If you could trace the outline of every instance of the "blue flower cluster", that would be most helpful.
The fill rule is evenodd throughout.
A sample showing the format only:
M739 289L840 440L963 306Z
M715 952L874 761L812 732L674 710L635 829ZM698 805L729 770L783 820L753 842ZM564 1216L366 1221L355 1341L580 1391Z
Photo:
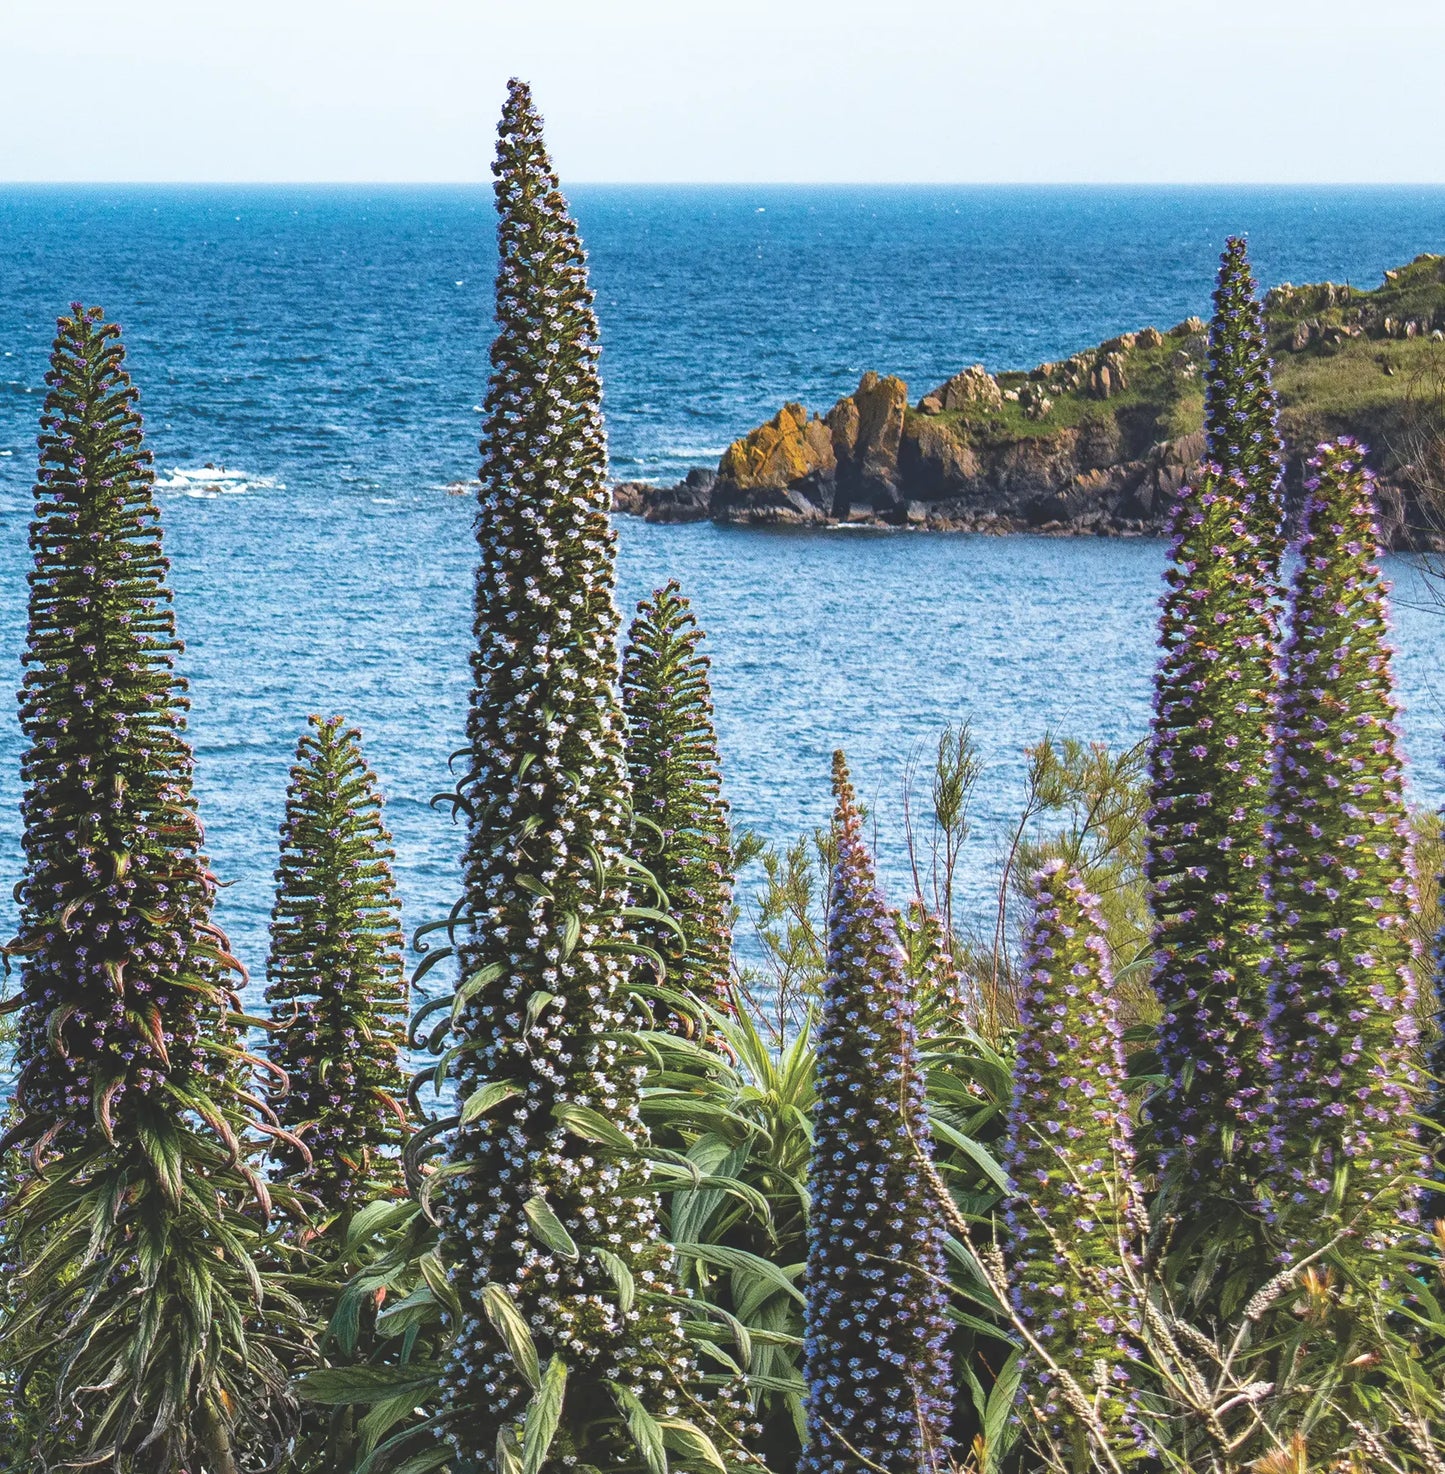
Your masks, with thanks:
M894 921L879 892L842 753L834 756L837 858L830 886L826 977L817 1039L818 1073L811 1168L804 1359L808 1425L799 1474L856 1474L863 1468L894 1474L940 1474L951 1467L948 1425L952 1403L942 1221L928 1194L919 1155L931 1154L932 1141L915 1033L913 1003Z

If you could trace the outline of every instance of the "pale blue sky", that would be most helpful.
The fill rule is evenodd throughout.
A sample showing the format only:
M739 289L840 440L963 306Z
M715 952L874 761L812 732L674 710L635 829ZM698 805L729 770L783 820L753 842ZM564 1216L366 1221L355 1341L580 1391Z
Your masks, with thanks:
M927 0L367 0L0 0L0 180L457 181L483 178L506 76L514 72L532 81L561 172L569 181L1445 181L1445 2L1436 0Z

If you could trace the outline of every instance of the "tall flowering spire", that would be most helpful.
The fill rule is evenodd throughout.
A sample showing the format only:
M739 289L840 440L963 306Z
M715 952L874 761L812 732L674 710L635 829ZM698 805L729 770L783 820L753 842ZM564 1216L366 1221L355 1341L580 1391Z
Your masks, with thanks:
M638 921L638 936L667 960L668 983L717 1008L726 1005L731 951L731 840L713 720L708 657L700 650L703 634L675 579L639 604L623 659L622 700L628 726L627 750L635 820L633 856L648 867L666 897L669 913L680 934L656 922Z
M1422 1194L1419 1216L1428 1223L1445 1219L1445 924L1434 940L1432 977L1434 988L1434 1037L1426 1061L1426 1072L1432 1083L1422 1111L1434 1125L1430 1138L1433 1144L1430 1174L1431 1187ZM1445 877L1438 882L1445 891Z
M1209 365L1205 381L1205 412L1206 456L1228 476L1239 475L1251 500L1245 516L1272 573L1277 570L1283 550L1283 445L1277 428L1278 400L1271 381L1272 363L1261 309L1243 237L1230 237L1222 254L1214 298L1215 311L1209 331Z
M1373 481L1359 443L1347 438L1320 446L1309 465L1284 676L1274 788L1270 882L1276 944L1268 963L1270 1063L1276 1103L1270 1137L1277 1168L1274 1205L1314 1231L1325 1216L1353 1221L1366 1239L1387 1237L1409 1211L1410 1194L1394 1178L1419 1169L1420 1147L1408 1121L1419 1086L1414 1060L1418 1042L1410 917L1415 905L1411 842L1388 641L1387 589L1381 574Z
M1140 1307L1124 1272L1140 1233L1140 1216L1121 1020L1099 908L1076 871L1056 858L1034 877L1019 1001L1020 1025L1004 1164L1014 1191L1005 1213L1011 1296L1016 1310L1049 1361L1028 1353L1023 1385L1032 1387L1044 1430L1069 1456L1086 1439L1077 1396L1093 1407L1116 1457L1144 1447L1130 1385L1129 1362L1139 1355ZM1068 1376L1074 1387L1062 1384L1053 1367Z
M1252 1206L1254 1161L1264 1145L1267 1083L1262 1055L1266 1000L1260 965L1266 954L1265 829L1278 683L1276 593L1266 550L1250 525L1254 501L1240 479L1207 464L1197 482L1181 487L1173 513L1173 539L1160 627L1161 656L1150 737L1146 867L1155 922L1155 987L1163 1011L1157 1047L1165 1082L1148 1106L1172 1205L1185 1225L1217 1221L1222 1200Z
M404 1041L408 995L401 957L400 909L391 869L393 857L375 777L362 756L359 731L345 727L341 718L313 716L297 747L283 818L275 905L272 913L267 998L283 1026L271 1036L268 1053L290 1084L277 1106L282 1122L309 1150L308 1157L282 1142L277 1153L284 1175L317 1197L324 1215L340 1214L400 1182L399 1150L407 1136L400 1050Z
M817 1039L818 1071L811 1168L804 1357L807 1392L807 1433L799 1474L856 1474L867 1468L893 1474L939 1474L950 1467L948 1428L951 1392L942 1225L925 1189L918 1153L931 1153L931 1135L914 1029L914 1007L894 921L878 891L844 757L836 753L833 770L838 850L829 896L827 967Z
M558 187L527 86L513 80L502 116L495 169L498 225L497 325L482 447L472 692L466 767L454 800L469 819L463 900L456 916L462 984L454 1002L449 1056L462 1111L449 1130L442 1206L446 1253L461 1308L444 1380L451 1438L464 1465L492 1469L525 1451L529 1467L614 1466L663 1419L673 1429L696 1409L697 1375L670 1292L671 1254L659 1235L638 1152L647 1139L638 1114L639 1069L623 1049L636 944L629 930L629 793L618 699L617 616L595 321L581 243Z
M6 1142L30 1145L29 1166L4 1206L6 1244L18 1265L0 1326L25 1375L53 1388L54 1403L33 1455L45 1466L137 1458L136 1469L229 1468L244 1444L264 1462L285 1442L285 1379L268 1345L277 1328L252 1259L269 1197L254 1169L253 1127L274 1132L274 1117L253 1115L244 1088L232 977L241 971L210 917L216 882L203 855L185 727L186 689L173 667L179 651L150 463L117 326L77 303L58 324L41 427L20 722L25 735L20 935L5 949L22 960L15 1125Z

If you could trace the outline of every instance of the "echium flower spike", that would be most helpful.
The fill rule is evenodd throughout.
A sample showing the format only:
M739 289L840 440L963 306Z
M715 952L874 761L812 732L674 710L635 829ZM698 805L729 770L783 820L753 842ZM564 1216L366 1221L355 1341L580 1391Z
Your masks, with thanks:
M1432 961L1434 1017L1433 1041L1426 1056L1426 1072L1430 1085L1422 1113L1430 1120L1431 1164L1429 1175L1431 1187L1421 1195L1420 1216L1428 1225L1445 1219L1445 923L1434 938ZM1437 883L1445 893L1445 876L1437 878Z
M1265 1142L1266 1089L1262 1039L1267 997L1260 967L1266 952L1265 820L1278 690L1277 594L1266 550L1248 522L1249 491L1240 479L1207 462L1197 480L1180 488L1172 514L1173 539L1160 625L1161 661L1157 672L1149 751L1146 871L1155 923L1155 988L1162 1008L1157 1049L1165 1082L1148 1105L1171 1205L1185 1223L1216 1222L1227 1200L1251 1211L1255 1170Z
M952 1399L942 1224L924 1183L924 1158L933 1150L914 1023L914 1004L894 920L879 893L842 753L834 755L836 862L830 884L826 973L817 1039L818 1073L811 1166L804 1355L808 1427L799 1474L855 1474L870 1469L891 1474L940 1474L951 1467L948 1426Z
M400 909L391 868L394 857L374 774L362 756L359 731L345 727L342 718L313 716L297 747L286 798L271 924L267 998L279 1027L269 1038L268 1057L286 1076L287 1087L276 1106L283 1125L309 1149L309 1160L283 1140L275 1151L283 1176L315 1197L323 1217L333 1217L401 1186L399 1152L408 1134L400 1053L405 1041L408 996L401 955Z
M210 917L216 884L203 855L185 730L186 688L174 671L177 637L150 464L117 326L77 303L58 325L41 428L20 723L25 735L20 934L7 950L21 959L16 1122L6 1141L29 1144L28 1166L4 1207L6 1245L20 1266L0 1330L17 1369L54 1393L34 1454L38 1466L109 1461L135 1469L234 1468L233 1457L272 1463L287 1439L288 1400L275 1355L278 1310L251 1263L269 1201L251 1160L260 1154L249 1128L275 1129L274 1117L255 1118L240 1070L233 977L241 971Z
M649 870L662 892L676 930L641 920L637 936L665 958L668 984L714 1008L727 1007L731 948L732 872L728 806L723 797L707 657L701 649L703 634L676 580L639 604L623 657L622 698L627 724L627 753L634 812L633 856ZM671 1012L668 1021L681 1028L687 1020L684 1012Z
M656 1420L698 1419L700 1375L672 1304L672 1255L660 1236L641 1158L640 1069L626 1045L637 944L627 925L630 803L619 701L614 573L595 319L582 246L557 184L528 87L513 80L502 115L495 168L499 253L493 371L486 398L477 536L479 546L466 769L454 799L469 820L462 901L454 917L461 976L449 1044L461 1113L448 1130L441 1207L445 1250L460 1308L443 1380L450 1439L466 1468L506 1467L524 1445L536 1460L539 1419L552 1425L544 1468L640 1461L632 1441ZM561 1407L529 1415L538 1375ZM519 1326L538 1360L519 1355Z
M1027 1353L1023 1382L1049 1437L1069 1454L1088 1444L1083 1407L1097 1411L1096 1431L1118 1460L1132 1459L1148 1446L1136 1410L1129 1363L1139 1357L1140 1305L1131 1282L1141 1221L1120 1014L1097 904L1074 869L1055 859L1034 877L1019 1001L1020 1025L1004 1164L1013 1190L1005 1213L1011 1297L1016 1311L1040 1350Z
M1416 906L1409 823L1388 640L1387 590L1381 576L1374 485L1359 444L1347 438L1319 446L1309 465L1286 657L1272 807L1270 885L1275 943L1269 962L1269 1053L1275 1102L1270 1138L1276 1170L1273 1205L1315 1236L1326 1217L1348 1223L1366 1243L1389 1238L1414 1212L1414 1195L1399 1178L1420 1168L1420 1147L1410 1122L1418 1091L1414 966L1417 952L1409 920Z
M1278 398L1272 386L1268 340L1243 237L1230 237L1222 256L1213 300L1215 309L1209 332L1209 366L1205 378L1204 420L1207 458L1219 466L1225 475L1241 477L1246 493L1245 521L1256 538L1272 575L1277 572L1284 545L1283 488L1283 447L1278 428Z

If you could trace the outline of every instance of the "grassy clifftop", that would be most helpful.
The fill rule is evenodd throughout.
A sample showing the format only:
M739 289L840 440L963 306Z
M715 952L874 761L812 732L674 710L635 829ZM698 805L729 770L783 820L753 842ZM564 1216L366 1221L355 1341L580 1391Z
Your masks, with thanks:
M1383 469L1392 469L1408 429L1406 409L1418 403L1445 363L1445 256L1423 255L1405 267L1386 273L1384 283L1371 291L1335 283L1275 287L1264 301L1286 440L1305 446L1328 434L1351 432L1370 442ZM1153 442L1178 439L1202 428L1206 327L1193 317L1163 333L1151 328L1125 334L1063 361L994 376L1000 396L979 395L966 402L937 390L909 412L909 420L928 416L977 447L1050 434L1091 421L1113 419L1126 455L1142 455Z

